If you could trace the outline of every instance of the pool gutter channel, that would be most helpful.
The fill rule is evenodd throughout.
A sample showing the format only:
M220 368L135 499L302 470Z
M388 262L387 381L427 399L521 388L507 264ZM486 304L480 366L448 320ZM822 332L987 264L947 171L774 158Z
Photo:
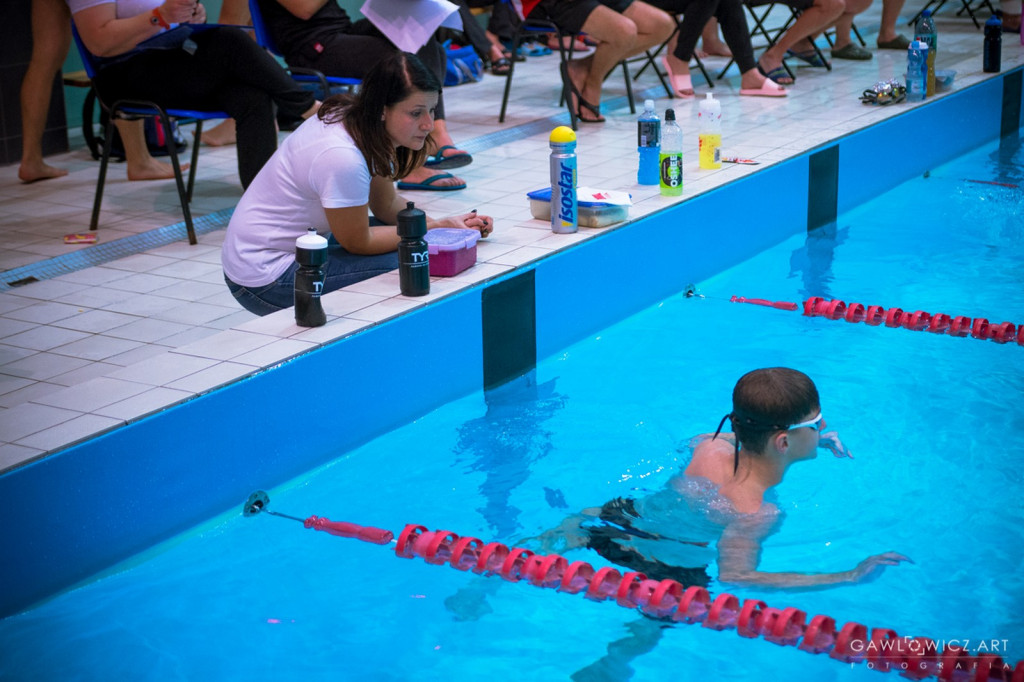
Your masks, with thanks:
M509 380L582 338L807 229L819 226L875 195L998 137L1020 134L1022 67L1018 67L730 183L448 296L283 363L0 475L0 494L5 510L0 528L0 544L13 558L0 566L0 618L14 614L125 559L239 505L252 490L271 488L455 399ZM878 164L878 150L890 148L892 140L912 140L925 129L943 143L902 155L887 154ZM751 195L763 197L755 213L731 217L723 206L742 206ZM345 416L312 428L297 427L323 413ZM446 358L443 373L417 359Z

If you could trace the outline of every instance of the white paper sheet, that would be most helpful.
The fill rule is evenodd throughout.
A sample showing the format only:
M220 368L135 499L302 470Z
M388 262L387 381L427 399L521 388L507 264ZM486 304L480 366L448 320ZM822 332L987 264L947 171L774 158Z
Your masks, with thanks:
M456 5L446 0L366 0L361 9L362 14L372 23L394 44L403 51L414 53L424 46L432 34L441 26L462 31L462 21Z

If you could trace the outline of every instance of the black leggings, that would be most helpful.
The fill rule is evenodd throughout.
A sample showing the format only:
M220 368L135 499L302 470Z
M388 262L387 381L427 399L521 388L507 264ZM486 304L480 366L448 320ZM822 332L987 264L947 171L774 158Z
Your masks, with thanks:
M648 0L650 4L672 14L683 14L674 55L682 61L689 62L698 41L705 26L712 16L718 19L724 41L729 47L741 74L754 68L756 64L748 27L741 0Z
M290 66L314 69L328 76L363 78L376 63L397 49L369 20L361 19L353 24L348 32L336 31L324 34L316 39L320 47L318 51L306 50L300 53L289 54L287 60ZM416 54L428 69L437 76L439 83L443 84L447 65L447 58L443 46L432 36ZM445 119L442 93L435 110L435 118L441 120Z
M192 35L197 47L192 55L183 49L149 50L102 68L94 82L103 101L111 104L120 99L149 100L166 107L205 110L223 111L236 121L238 168L242 187L247 187L277 147L274 104L286 115L297 119L314 105L314 94L299 87L279 64L242 31L233 27L208 28Z

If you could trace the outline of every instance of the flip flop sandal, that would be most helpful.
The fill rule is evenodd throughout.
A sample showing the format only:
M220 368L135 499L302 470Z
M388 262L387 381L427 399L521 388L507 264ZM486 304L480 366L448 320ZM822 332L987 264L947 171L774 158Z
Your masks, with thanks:
M605 123L606 119L601 116L600 107L589 102L583 98L580 92L573 83L569 77L567 64L563 62L560 65L560 72L564 83L576 99L576 107L574 112L571 97L567 98L570 113L578 122L585 123ZM598 118L593 119L585 119L580 117L580 108L588 110Z
M434 155L429 156L424 165L429 168L436 169L451 169L463 167L472 163L472 156L464 152L444 156L445 150L456 150L457 148L451 145L444 145L438 149Z
M418 183L399 181L396 186L400 190L450 191L459 190L467 188L465 181L455 185L438 185L432 184L438 181L455 177L449 173L441 173L430 177L423 181Z
M690 74L678 75L674 74L667 58L663 56L661 60L671 83L674 92L674 96L683 99L693 99L695 95L692 84L692 79ZM689 89L689 93L682 92Z
M511 72L512 64L511 60L504 57L493 62L491 66L491 71L493 75L500 76L506 76Z
M810 50L802 51L787 50L786 55L800 60L813 67L825 67L828 65L814 49Z
M786 71L785 67L781 66L775 68L769 71L765 71L761 65L757 63L757 68L760 73L771 80L780 85L791 85L794 81L793 77Z

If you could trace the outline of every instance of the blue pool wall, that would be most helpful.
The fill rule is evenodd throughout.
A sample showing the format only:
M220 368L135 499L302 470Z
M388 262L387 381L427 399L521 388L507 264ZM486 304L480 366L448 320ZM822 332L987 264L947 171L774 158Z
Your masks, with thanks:
M14 614L218 514L238 509L253 490L271 488L457 398L524 372L532 363L685 288L731 266L946 161L1004 135L1017 135L1022 123L1022 69L1018 68L824 145L805 154L591 239L578 245L237 382L1 475L0 481L0 617ZM388 477L403 475L382 462L380 487L386 495Z

